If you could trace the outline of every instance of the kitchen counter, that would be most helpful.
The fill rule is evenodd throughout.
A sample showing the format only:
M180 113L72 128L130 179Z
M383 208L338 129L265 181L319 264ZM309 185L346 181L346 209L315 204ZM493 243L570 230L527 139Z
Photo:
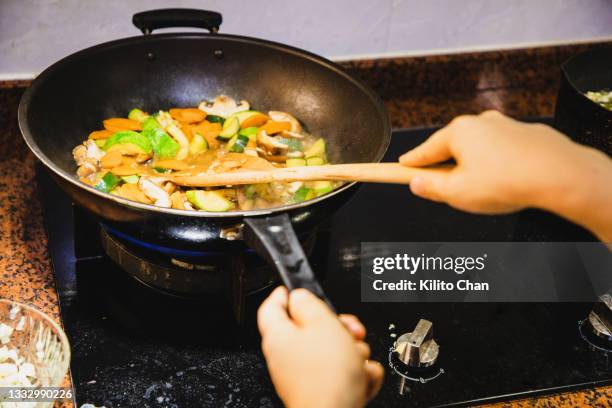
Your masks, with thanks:
M473 113L490 108L498 109L517 117L550 116L553 111L560 63L571 55L590 45L574 46L415 58L342 63L350 72L367 82L380 94L389 110L394 127L415 127L443 124L459 113ZM25 82L4 82L0 91L0 249L0 296L33 305L59 321L58 297L54 285L52 267L47 248L47 238L44 229L34 176L34 158L23 142L17 126L17 107ZM582 406L587 405L608 406L612 400L612 386L502 404L498 406Z

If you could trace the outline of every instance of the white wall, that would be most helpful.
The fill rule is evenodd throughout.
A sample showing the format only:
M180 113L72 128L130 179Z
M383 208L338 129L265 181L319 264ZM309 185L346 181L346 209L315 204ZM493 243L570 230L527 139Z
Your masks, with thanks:
M386 54L422 54L488 48L506 48L527 45L581 41L612 37L612 0L286 0L206 0L0 0L0 78L17 78L30 76L66 55L85 47L109 40L140 34L131 24L132 13L148 9L170 7L189 7L216 10L224 15L221 32L260 37L286 43L337 59Z

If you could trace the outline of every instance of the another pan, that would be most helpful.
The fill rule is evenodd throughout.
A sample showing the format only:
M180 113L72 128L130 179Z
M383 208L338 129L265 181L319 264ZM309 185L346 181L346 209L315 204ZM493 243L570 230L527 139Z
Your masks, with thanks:
M299 229L312 225L338 207L348 198L350 184L310 201L266 210L238 211L224 213L198 212L162 208L130 201L97 190L78 181L71 150L106 118L124 115L135 106L147 111L197 105L201 100L224 94L247 100L259 110L280 110L292 113L305 124L309 131L326 139L331 162L377 162L383 157L390 139L390 123L382 103L372 91L328 60L289 46L253 38L216 34L222 19L220 14L204 10L166 9L135 14L133 21L146 35L101 44L70 55L45 70L25 93L19 106L19 125L26 143L48 169L53 177L77 204L89 210L110 228L140 240L168 248L198 250L225 250L244 245L243 238L278 269L287 288L305 287L324 297L296 238L292 225ZM210 33L180 33L149 35L157 27L205 27Z

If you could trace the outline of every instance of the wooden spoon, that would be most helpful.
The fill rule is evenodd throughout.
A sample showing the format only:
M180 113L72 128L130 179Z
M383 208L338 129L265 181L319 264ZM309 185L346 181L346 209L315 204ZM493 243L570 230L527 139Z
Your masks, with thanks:
M241 168L232 171L219 173L203 173L191 175L176 175L168 174L163 176L169 180L179 185L198 187L203 187L233 185L256 184L276 182L311 181L321 180L340 181L352 181L399 184L409 184L413 177L425 171L448 171L453 167L414 168L403 166L398 163L356 163L354 164L345 164L280 168L275 168L256 170Z

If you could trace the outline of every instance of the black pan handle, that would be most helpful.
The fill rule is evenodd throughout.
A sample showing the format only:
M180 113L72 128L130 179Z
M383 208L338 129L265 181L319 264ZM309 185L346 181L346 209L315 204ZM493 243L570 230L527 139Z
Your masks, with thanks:
M176 8L170 8L168 9L159 9L141 12L133 15L132 22L138 28L146 35L150 34L153 30L161 28L188 27L201 28L206 29L212 33L217 33L222 22L222 15L216 12L196 9Z
M248 245L254 249L277 269L285 286L290 290L301 288L307 289L326 302L333 311L333 306L323 291L316 278L298 240L287 213L263 218L245 218L244 237Z

